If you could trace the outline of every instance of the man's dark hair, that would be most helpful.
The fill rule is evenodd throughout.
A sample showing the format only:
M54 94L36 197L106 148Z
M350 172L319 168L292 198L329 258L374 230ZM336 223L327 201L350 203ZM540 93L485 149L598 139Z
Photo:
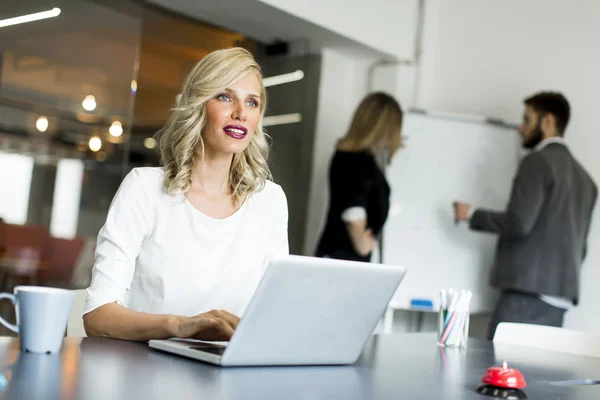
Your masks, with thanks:
M570 118L570 106L568 101L562 93L554 92L540 92L524 100L525 105L532 107L539 115L541 119L544 115L548 113L554 116L556 123L556 128L562 137Z

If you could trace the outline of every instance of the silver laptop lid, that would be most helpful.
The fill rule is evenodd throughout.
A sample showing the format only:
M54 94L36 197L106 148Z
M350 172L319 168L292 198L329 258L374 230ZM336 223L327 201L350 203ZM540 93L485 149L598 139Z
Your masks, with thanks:
M407 271L403 267L300 256L281 256L271 261L221 361L221 365L294 365L349 364L356 361Z

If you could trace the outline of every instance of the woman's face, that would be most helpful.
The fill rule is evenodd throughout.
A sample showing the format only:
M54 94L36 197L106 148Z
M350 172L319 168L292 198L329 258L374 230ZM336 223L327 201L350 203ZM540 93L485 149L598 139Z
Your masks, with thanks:
M206 152L213 156L221 154L232 154L244 152L257 128L260 118L260 112L261 106L260 101L261 85L256 74L249 74L234 81L226 88L206 103L207 121L202 133Z

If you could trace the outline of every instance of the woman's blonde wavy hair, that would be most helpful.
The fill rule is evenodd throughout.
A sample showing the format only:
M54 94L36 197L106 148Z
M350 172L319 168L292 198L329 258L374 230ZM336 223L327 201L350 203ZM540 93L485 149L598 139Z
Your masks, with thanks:
M212 52L197 63L185 80L175 108L166 124L155 136L158 142L158 147L164 172L163 187L168 194L173 195L181 191L186 194L192 185L192 168L198 156L199 146L202 159L205 150L202 132L207 119L206 110L206 102L213 98L235 80L249 74L256 74L260 83L260 120L247 148L239 154L234 154L230 171L230 183L234 200L239 201L244 199L249 195L263 189L267 180L272 178L268 163L269 145L262 124L263 117L266 106L266 94L262 81L262 70L250 52L242 48L230 48Z

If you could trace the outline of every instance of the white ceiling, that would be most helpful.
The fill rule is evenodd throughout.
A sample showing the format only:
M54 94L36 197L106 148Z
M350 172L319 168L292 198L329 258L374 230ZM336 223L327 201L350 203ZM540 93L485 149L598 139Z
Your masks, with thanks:
M148 3L215 25L234 31L260 42L267 44L279 40L294 42L308 42L308 50L312 53L319 53L322 48L334 48L339 51L359 56L382 60L394 61L395 59L392 55L373 49L348 38L328 30L256 0L225 0L209 1L187 0L146 0Z

